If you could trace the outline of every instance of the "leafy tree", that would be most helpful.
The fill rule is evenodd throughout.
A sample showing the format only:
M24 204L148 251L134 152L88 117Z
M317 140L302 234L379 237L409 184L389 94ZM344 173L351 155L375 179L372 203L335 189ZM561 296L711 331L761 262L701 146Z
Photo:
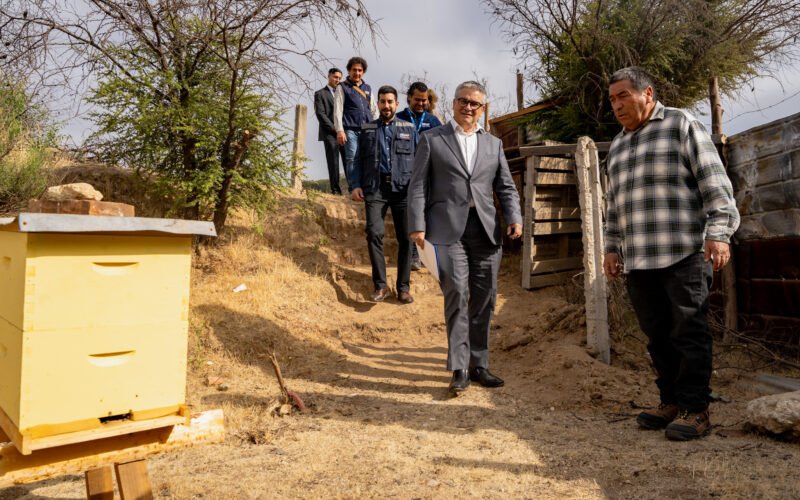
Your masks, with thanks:
M376 27L359 0L138 0L133 2L33 0L22 5L0 1L0 26L12 26L13 43L33 52L47 50L60 56L63 69L76 69L97 79L90 99L100 110L94 115L101 127L94 139L106 157L136 168L157 172L160 185L178 196L185 208L184 215L195 218L211 215L219 232L224 226L229 208L238 205L255 206L269 198L271 192L284 183L288 166L284 135L279 128L280 98L307 90L304 77L293 68L302 58L317 65L324 59L314 46L316 30L323 28L347 33L357 39L374 37Z
M607 99L608 80L613 72L623 67L634 65L645 67L655 78L659 100L668 106L692 107L707 96L709 79L717 76L722 94L733 95L747 81L762 74L768 74L772 64L794 60L798 57L797 34L800 30L800 0L483 0L500 24L514 51L526 67L529 80L556 106L532 116L533 124L548 138L573 142L580 135L589 135L598 140L610 139L619 130Z

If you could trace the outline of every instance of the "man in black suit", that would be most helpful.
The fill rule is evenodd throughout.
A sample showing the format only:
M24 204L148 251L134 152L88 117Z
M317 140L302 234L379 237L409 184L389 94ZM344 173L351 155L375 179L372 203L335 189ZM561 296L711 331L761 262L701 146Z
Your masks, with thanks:
M326 156L331 192L335 194L343 194L339 182L339 157L344 161L344 150L338 143L333 121L334 105L334 94L342 76L342 71L337 68L331 68L328 72L328 84L323 88L315 92L314 103L315 113L319 123L318 140L323 142Z

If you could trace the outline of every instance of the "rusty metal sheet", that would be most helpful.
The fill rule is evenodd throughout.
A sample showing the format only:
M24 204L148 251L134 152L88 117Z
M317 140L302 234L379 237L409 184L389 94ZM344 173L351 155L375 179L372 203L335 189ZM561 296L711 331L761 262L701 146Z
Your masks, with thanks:
M111 233L115 234L126 233L140 234L145 233L169 235L195 235L217 237L213 222L188 220L152 218L56 214L34 213L20 213L18 218L0 218L0 226L7 225L8 229L31 233Z

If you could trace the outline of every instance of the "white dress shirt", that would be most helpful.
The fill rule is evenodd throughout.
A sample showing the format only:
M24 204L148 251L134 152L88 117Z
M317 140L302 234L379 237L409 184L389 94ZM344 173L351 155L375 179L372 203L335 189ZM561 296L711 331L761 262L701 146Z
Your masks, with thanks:
M481 129L480 123L469 133L465 132L461 126L453 119L451 119L451 124L455 131L458 143L469 173L472 174L474 167L477 148L477 134Z

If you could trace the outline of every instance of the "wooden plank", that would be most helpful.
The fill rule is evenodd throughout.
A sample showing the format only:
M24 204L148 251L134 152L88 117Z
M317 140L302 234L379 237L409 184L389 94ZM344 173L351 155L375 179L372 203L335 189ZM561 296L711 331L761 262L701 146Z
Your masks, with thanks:
M534 206L533 218L537 221L552 219L560 220L569 219L580 219L580 209L577 207L538 207Z
M562 258L566 258L569 254L569 250L570 236L569 234L562 234L558 236L558 257Z
M568 234L544 235L537 236L532 246L532 253L534 257L534 261L552 258L558 258L575 257L582 254L582 247L581 236L578 232Z
M560 285L570 281L573 277L581 271L567 271L558 273L537 275L530 277L530 288L540 288L549 286Z
M576 185L576 177L573 173L547 172L539 171L537 185L543 186L544 185Z
M562 271L570 269L573 270L581 270L583 263L582 257L569 257L567 258L563 258L544 260L538 260L533 263L531 273L533 275L539 274L547 272Z
M523 236L523 249L521 263L521 286L524 288L530 288L530 270L533 257L532 252L532 246L534 242L533 227L533 204L536 194L536 168L539 162L539 157L532 157L527 160L525 183Z
M14 423L0 406L0 428L5 437L2 441L10 442L18 449L25 454L29 454L31 450L26 450L24 446L24 439Z
M520 147L520 156L556 156L575 155L576 144L566 144L564 145L532 146ZM599 142L595 144L599 152L608 152L611 142Z
M566 158L542 157L541 156L539 170L553 170L570 172L574 172L575 169L573 160Z
M88 500L114 500L114 493L113 476L111 467L104 467L88 470L85 474L86 492Z
M533 234L537 235L571 233L577 233L581 232L581 221L556 221L554 222L535 222L533 228Z
M153 496L147 469L146 461L142 459L129 462L115 464L115 469L121 497L122 500L152 500Z
M493 118L490 122L493 126L495 126L500 123L513 120L524 117L528 114L552 107L553 103L550 100L541 102L512 113Z
M733 246L731 246L731 255L730 260L727 264L721 271L721 284L723 295L723 323L726 329L723 335L723 341L728 342L734 341L734 337L732 332L738 331L738 314L736 281Z
M610 365L610 347L608 323L606 279L603 274L603 259L604 251L602 209L603 195L600 183L599 160L594 142L589 137L581 137L578 141L575 159L582 219L581 219L583 250L584 287L587 335L587 346L597 355L597 359Z
M103 423L101 427L87 430L37 438L28 438L23 434L24 442L23 446L25 450L33 451L100 439L152 429L171 426L179 424L185 424L187 417L178 415L171 415L153 419L136 421L128 420L112 421Z
M13 444L0 445L0 487L32 482L70 474L81 474L87 470L122 462L142 459L149 456L191 446L223 442L225 435L223 410L211 410L191 416L190 425L177 425L173 427L155 429L103 439L36 451L29 455L22 455Z

